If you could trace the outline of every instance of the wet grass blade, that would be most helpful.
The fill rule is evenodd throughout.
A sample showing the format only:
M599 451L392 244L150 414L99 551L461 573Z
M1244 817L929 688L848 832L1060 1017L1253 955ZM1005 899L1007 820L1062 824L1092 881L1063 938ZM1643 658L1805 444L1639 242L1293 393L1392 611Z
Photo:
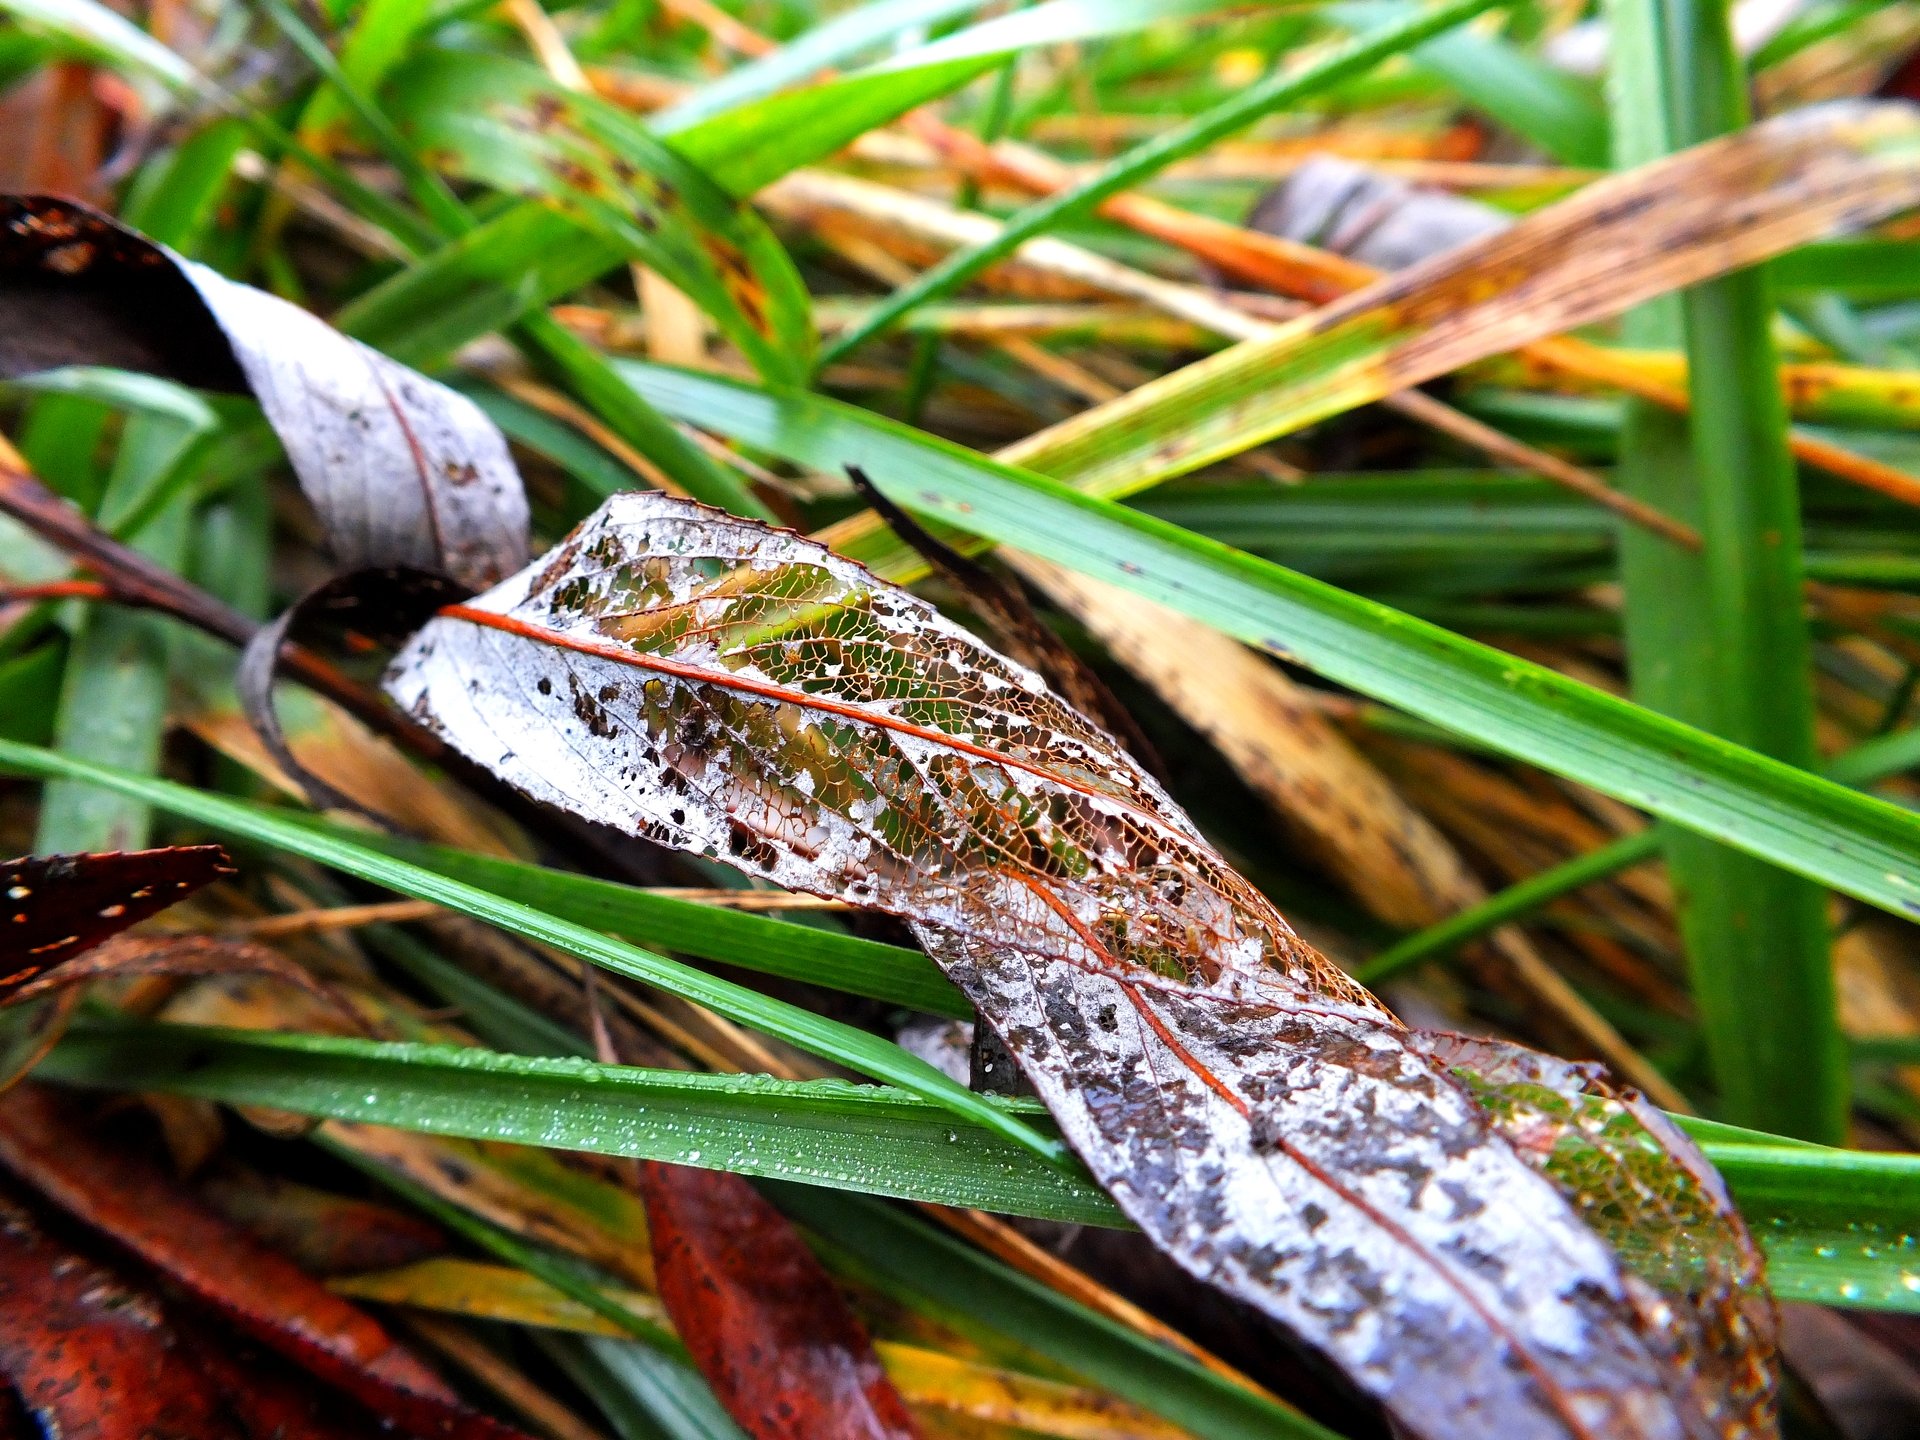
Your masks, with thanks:
M1630 402L1622 437L1621 488L1696 526L1704 548L1691 553L1643 530L1619 535L1629 667L1635 697L1658 710L1798 766L1814 766L1812 671L1802 595L1799 496L1770 330L1772 311L1763 271L1749 270L1721 277L1629 315L1627 339L1638 344L1686 344L1693 403L1689 417ZM1836 1142L1846 1133L1846 1069L1838 1027L1824 894L1819 886L1692 834L1669 833L1664 845L1714 1077L1728 1119L1811 1139ZM1737 128L1747 120L1744 71L1735 54L1725 7L1691 0L1620 0L1611 11L1617 58L1611 70L1620 161L1641 165Z
M1899 914L1920 913L1920 817L1853 792L1406 615L1039 476L833 401L630 363L621 371L663 410L824 472L857 463L902 505L944 524L1030 552L1143 595L1478 743L1534 763Z
M784 1206L808 1223L855 1203L850 1191L1098 1225L1124 1225L1115 1207L1083 1173L1070 1177L935 1105L895 1088L609 1067L578 1059L532 1059L464 1048L123 1021L86 1021L44 1062L43 1075L69 1084L155 1090L433 1133L703 1165L803 1185ZM1920 1257L1908 1223L1920 1198L1920 1157L1802 1145L1734 1127L1686 1121L1723 1173L1765 1247L1786 1261L1776 1283L1784 1297L1920 1311ZM1035 1102L993 1100L1006 1114L1044 1120ZM840 1224L829 1233L859 1251L866 1229ZM1087 1377L1139 1398L1106 1369ZM1048 1306L1066 1303L1035 1285ZM999 1324L992 1313L974 1312L982 1323Z
M94 765L46 750L0 740L0 767L45 779L60 778L85 782L138 800L231 837L269 845L415 898L428 900L619 973L651 983L854 1070L936 1100L1058 1167L1073 1166L1062 1147L890 1042L551 915L515 900L432 872L227 799L170 782Z
M299 822L433 871L502 894L511 894L540 909L589 927L701 958L901 1004L925 1012L968 1019L973 1012L956 988L919 952L838 932L651 893L641 888L391 836L352 831L301 817Z
M1020 1162L1021 1149L897 1088L605 1066L578 1058L513 1056L475 1049L170 1025L107 1022L79 1025L45 1065L46 1078L120 1088L135 1074L141 1085L228 1103L270 1105L306 1114L450 1136L498 1140L684 1164L936 1203L1049 1216L1076 1223L1124 1225L1115 1207L1085 1173ZM982 1101L1004 1114L1045 1125L1045 1113L1035 1102Z

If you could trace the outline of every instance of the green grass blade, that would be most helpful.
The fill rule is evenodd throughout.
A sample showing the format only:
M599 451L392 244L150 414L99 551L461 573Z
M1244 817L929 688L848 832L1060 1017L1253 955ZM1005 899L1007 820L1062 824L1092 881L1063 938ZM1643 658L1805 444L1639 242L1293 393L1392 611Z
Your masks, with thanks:
M708 118L677 132L663 122L658 131L672 148L689 158L730 194L745 197L788 173L834 153L859 136L888 123L909 110L953 92L1000 63L995 56L964 57L907 68L870 71L827 81L800 91L777 95Z
M202 77L180 56L116 12L102 5L72 0L6 0L0 8L22 22L43 28L92 52L101 59L151 75L179 93L190 93L202 83Z
M377 95L386 76L405 57L429 22L429 0L368 0L357 11L339 44L338 68L362 96ZM303 140L325 150L348 116L348 104L338 89L322 87L310 97L296 127L296 134Z
M156 769L165 732L175 636L172 626L155 615L103 605L88 608L69 647L53 742L66 752L144 773ZM174 492L155 507L147 503L180 463L193 458L195 441L207 428L211 413L175 388L129 381L128 392L154 398L165 394L176 406L135 412L126 424L94 519L111 533L133 520L149 517L131 541L149 557L177 570L186 560L194 508L191 495ZM47 788L38 821L34 848L43 852L137 849L148 843L151 810L135 797L109 795L93 787L57 784ZM224 187L234 150L222 143L187 147L151 162L146 205L132 209L132 223L155 225L162 243L191 244L197 219ZM151 202L166 196L164 212Z
M657 133L672 134L767 97L880 46L907 30L937 24L979 7L980 0L881 0L851 8L817 25L775 51L732 70L661 112L655 119Z
M534 1059L460 1047L375 1042L355 1038L225 1030L115 1019L83 1021L46 1061L42 1074L67 1083L108 1088L140 1088L448 1135L696 1164L807 1185L1101 1225L1123 1225L1120 1214L1084 1174L1069 1176L929 1102L894 1088L602 1066L581 1059ZM1683 1122L1720 1168L1774 1263L1783 1298L1920 1311L1920 1257L1911 1220L1920 1205L1920 1157L1810 1146L1731 1126L1689 1119ZM1011 1115L1036 1116L1031 1101L992 1101ZM808 1201L818 1213L846 1208L845 1193L837 1201Z
M0 740L0 768L43 779L65 779L91 784L207 827L224 836L271 846L414 898L428 900L610 970L654 985L875 1079L889 1081L949 1108L956 1117L971 1117L1015 1145L1026 1147L1050 1165L1068 1165L1064 1149L890 1042L551 915L515 900L432 872L219 796L167 781L107 768L43 749Z
M1497 928L1523 918L1564 895L1655 857L1661 850L1661 835L1651 829L1619 839L1537 874L1400 941L1376 955L1354 972L1361 982L1373 987L1435 956L1448 953Z
M62 676L65 668L67 649L65 642L55 637L19 653L0 658L0 695L6 696L7 704L0 708L0 737L31 744L46 744L51 740L55 727Z
M1215 0L1057 0L999 17L892 58L869 69L783 94L770 94L718 111L707 102L710 93L727 87L760 65L780 62L783 51L735 71L654 118L653 128L733 194L745 196L792 170L835 152L853 139L917 106L949 93L1013 57L1039 46L1075 43L1141 30L1168 20L1191 18L1220 8ZM890 6L870 4L821 27L823 32L870 17L878 19Z
M490 385L454 377L454 387L469 397L511 440L551 461L597 499L638 487L642 480L627 464L569 423Z
M685 437L619 377L604 354L565 328L550 315L540 311L522 317L513 332L535 360L560 380L621 438L648 457L693 498L735 513L765 520L775 519L771 510L756 497L737 473L722 465Z
M387 88L388 108L407 143L435 157L435 165L513 196L540 196L614 241L691 297L761 374L795 382L810 372L814 340L808 292L784 249L760 217L630 115L595 96L567 91L536 67L498 55L429 49L394 74Z
M1040 1215L1076 1223L1124 1225L1116 1207L1083 1171L1025 1162L1026 1150L896 1088L598 1065L583 1058L525 1057L469 1048L130 1022L89 1022L76 1028L47 1064L46 1075L67 1083L165 1090L230 1104L261 1104L312 1115L437 1134L644 1158L917 1200ZM1004 1116L1047 1123L1036 1103L979 1100Z
M1570 166L1603 167L1609 162L1608 114L1594 86L1495 36L1460 29L1424 42L1412 53L1415 63L1446 83L1447 87L1503 126L1533 142L1561 162ZM1417 7L1402 0L1357 0L1332 7L1335 19L1354 28L1371 27L1410 15Z
M776 392L657 366L624 364L621 372L663 410L821 471L858 463L899 502L940 522L1032 553L1139 593L1413 715L1905 916L1920 915L1920 816L1859 794L1398 612L1028 472L836 402L795 392Z
M298 822L448 877L501 894L510 894L550 914L635 941L760 972L876 998L934 1014L970 1019L973 1011L956 987L920 952L851 935L658 894L637 887L402 838L347 829L302 817Z
M857 1204L850 1191L1075 1222L1120 1226L1120 1214L1083 1173L1066 1175L972 1124L897 1088L646 1070L575 1059L534 1059L466 1048L112 1020L81 1022L44 1063L43 1074L66 1083L105 1088L141 1088L439 1134L694 1164L805 1185L788 1206L805 1221ZM1782 1293L1794 1298L1920 1311L1920 1260L1911 1224L1920 1202L1920 1157L1799 1145L1738 1128L1688 1121L1769 1251L1780 1258ZM991 1101L1009 1115L1035 1116L1033 1101ZM830 1231L840 1243L859 1246L858 1236L842 1225ZM1090 1377L1126 1392L1110 1372ZM1177 1419L1161 1400L1144 1402Z
M469 224L466 211L441 177L428 169L416 151L395 128L390 120L362 91L323 42L283 0L257 0L300 53L330 85L333 92L397 170L419 208L441 229L450 234L460 233Z
M1761 271L1726 276L1639 310L1627 320L1630 344L1686 344L1693 402L1691 416L1676 416L1633 401L1622 433L1621 488L1696 526L1705 544L1697 554L1633 526L1620 533L1629 668L1636 700L1797 766L1814 765L1811 663L1802 596L1799 498L1770 328L1771 308ZM1671 832L1664 843L1696 1000L1722 1105L1730 1119L1810 1139L1837 1141L1846 1133L1846 1068L1837 1022L1824 892L1815 884L1693 835ZM1745 121L1744 82L1724 7L1685 0L1619 0L1610 11L1617 58L1611 72L1623 167L1643 164L1737 127Z
M731 109L697 121L678 120L674 111L655 118L652 129L724 191L743 197L791 170L829 155L869 129L951 91L1031 44L1087 38L1209 8L1192 0L1139 0L1126 6L1075 2L1072 7L1038 7L1056 17L1051 26L1006 27L996 20L875 69ZM431 368L462 344L574 290L616 266L625 254L620 245L538 202L514 207L350 303L335 320L339 327L414 365Z
M1832 291L1857 300L1904 298L1913 295L1915 274L1920 274L1920 241L1870 238L1845 238L1809 245L1786 253L1771 264L1774 282L1783 293Z
M622 247L543 204L528 202L489 219L348 302L331 320L339 329L418 369L437 370L456 349L481 335L503 328L617 267L623 259Z
M1663 831L1657 827L1618 839L1492 894L1488 899L1409 936L1369 960L1355 973L1362 982L1372 986L1432 956L1446 953L1503 925L1520 919L1560 897L1656 857L1662 849ZM1864 787L1920 765L1920 729L1909 729L1862 743L1825 766L1829 778L1844 784Z
M744 1440L744 1432L721 1410L701 1376L689 1365L644 1344L607 1337L546 1335L539 1338L543 1349L594 1402L622 1440Z
M156 769L166 728L174 634L170 623L152 614L106 606L88 608L68 651L53 743L65 753L140 773ZM136 797L109 794L82 784L63 783L47 786L34 839L34 849L45 854L144 848L150 839L151 809ZM192 432L180 422L142 414L128 422L103 504L103 521L120 501L128 501L190 441ZM143 554L175 568L185 561L192 505L176 499L136 543Z

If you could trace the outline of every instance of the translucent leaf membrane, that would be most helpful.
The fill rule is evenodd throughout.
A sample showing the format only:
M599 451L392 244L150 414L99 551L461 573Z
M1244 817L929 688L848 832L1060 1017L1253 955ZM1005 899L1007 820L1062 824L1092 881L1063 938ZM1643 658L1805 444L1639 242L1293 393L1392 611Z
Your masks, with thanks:
M1225 864L1172 801L1108 736L930 606L805 539L656 494L615 497L545 559L471 603L446 607L400 654L387 680L393 698L463 751L537 799L800 889L899 913L1004 1039L1071 1142L1128 1215L1191 1272L1256 1305L1329 1355L1419 1436L1692 1436L1766 1433L1768 1355L1758 1335L1749 1357L1762 1378L1754 1428L1720 1418L1725 1405L1674 1363L1680 1348L1651 1321L1642 1288L1514 1134L1361 988L1297 938L1269 903Z
M1412 1043L1449 1067L1474 1095L1520 1154L1530 1159L1569 1196L1587 1222L1611 1247L1627 1272L1628 1292L1654 1345L1664 1350L1678 1375L1693 1377L1698 1407L1721 1435L1769 1434L1775 1398L1771 1361L1776 1352L1778 1316L1766 1285L1764 1258L1734 1208L1721 1177L1687 1137L1637 1094L1610 1087L1600 1066L1568 1062L1513 1045L1458 1036L1415 1033Z

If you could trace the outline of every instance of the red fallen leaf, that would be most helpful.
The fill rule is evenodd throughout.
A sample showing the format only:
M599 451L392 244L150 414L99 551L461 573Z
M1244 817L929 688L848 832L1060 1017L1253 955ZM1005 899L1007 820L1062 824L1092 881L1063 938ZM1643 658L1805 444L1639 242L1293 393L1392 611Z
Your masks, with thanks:
M77 955L236 870L220 846L204 845L122 852L20 857L0 865L0 869L0 997L42 975L50 966Z
M256 1440L366 1440L377 1424L365 1410L322 1386L277 1356L237 1343L231 1334L216 1334L182 1325L183 1337L191 1347L193 1360L234 1409L247 1433Z
M18 1208L0 1201L0 1368L44 1434L93 1440L246 1440L246 1435L224 1409L218 1389L195 1364L150 1297L136 1295L112 1275L51 1241Z
M224 1440L361 1440L373 1423L364 1413L346 1414L351 1405L274 1356L235 1346L232 1336L208 1334L159 1299L42 1232L27 1212L0 1197L0 1381L11 1386L35 1421L0 1412L0 1437L55 1436L76 1440Z
M252 1338L350 1395L395 1428L435 1440L526 1440L521 1432L465 1407L435 1374L402 1348L368 1315L328 1290L285 1258L212 1211L156 1164L98 1141L51 1089L32 1083L19 1087L0 1109L0 1163L25 1183L153 1268Z
M197 1180L198 1192L213 1208L301 1266L309 1274L322 1278L397 1268L447 1251L446 1237L435 1225L411 1213L367 1200L333 1193L229 1164Z
M647 1162L641 1169L659 1295L699 1369L729 1414L756 1440L916 1440L920 1432L873 1351L868 1335L825 1270L786 1219L737 1174Z

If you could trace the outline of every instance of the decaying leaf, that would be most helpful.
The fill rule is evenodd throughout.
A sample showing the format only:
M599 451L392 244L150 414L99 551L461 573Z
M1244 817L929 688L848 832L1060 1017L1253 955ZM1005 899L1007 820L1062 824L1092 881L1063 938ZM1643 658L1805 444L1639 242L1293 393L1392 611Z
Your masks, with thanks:
M934 573L965 598L965 602L989 627L989 632L1002 652L1042 676L1053 691L1080 713L1101 723L1156 778L1165 780L1165 770L1151 744L1131 714L1088 663L1041 620L1015 582L1004 580L982 562L947 545L891 500L856 466L846 467L856 491L898 537L914 548Z
M20 857L0 865L0 1002L47 971L223 877L236 873L224 849L210 845L160 848L142 851Z
M1672 1437L1771 1433L1771 1329L1739 1309L1752 1278L1751 1245L1730 1209L1710 1196L1687 1215L1746 1265L1660 1290L1674 1324L1653 1325L1640 1285L1582 1216L1592 1193L1527 1149L1546 1128L1513 1125L1505 1070L1471 1084L1288 928L1266 899L1231 870L1152 779L1033 676L908 594L805 539L661 495L615 497L549 556L472 602L449 606L404 649L387 678L389 694L456 747L540 801L810 891L903 915L1010 1048L1074 1146L1132 1219L1186 1268L1271 1315L1332 1358L1419 1436ZM1669 1195L1708 1172L1679 1136L1645 1128L1639 1157ZM1697 1380L1678 1363L1702 1333L1727 1336L1726 1352L1755 1377L1744 1389ZM1644 1243L1660 1254L1706 1242L1659 1227L1646 1206Z
M676 1329L729 1414L756 1440L910 1440L920 1434L903 1400L881 1367L868 1335L827 1272L782 1215L741 1176L646 1161L641 1167L659 1295Z
M363 1032L365 1028L348 1002L299 965L266 946L237 937L200 935L135 936L118 936L1 996L0 1008L50 995L96 980L152 976L187 977L245 974L264 976L300 990L344 1020L350 1032Z
M428 1440L524 1440L521 1433L465 1407L433 1372L393 1341L372 1318L325 1288L284 1257L212 1211L157 1166L95 1137L66 1102L46 1087L30 1084L17 1088L0 1109L0 1166L253 1339L353 1398L401 1432Z
M475 586L493 583L526 561L529 517L521 483L499 431L465 398L339 333L302 309L178 255L76 202L41 195L0 198L0 378L13 378L63 366L102 365L154 374L204 389L256 396L343 565L410 565L439 570Z

